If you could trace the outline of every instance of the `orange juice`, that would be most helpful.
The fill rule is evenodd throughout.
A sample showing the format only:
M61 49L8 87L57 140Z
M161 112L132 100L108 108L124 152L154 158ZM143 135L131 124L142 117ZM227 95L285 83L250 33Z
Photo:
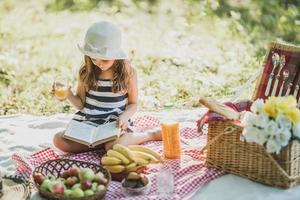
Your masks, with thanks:
M67 87L63 85L60 86L56 85L55 88L55 92L54 92L56 97L61 100L66 99L68 95L68 87Z
M180 158L181 149L180 142L179 123L170 121L171 122L165 122L161 124L162 136L163 140L163 144L164 154L166 158L172 159L176 159Z

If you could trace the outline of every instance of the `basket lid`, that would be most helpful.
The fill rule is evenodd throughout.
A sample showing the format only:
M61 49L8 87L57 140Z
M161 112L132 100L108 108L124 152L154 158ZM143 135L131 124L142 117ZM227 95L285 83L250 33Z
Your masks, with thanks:
M272 42L274 43L270 43L264 60L263 67L263 71L256 83L255 90L252 97L252 100L255 100L259 98L265 99L269 96L284 96L288 94L294 95L293 94L296 88L300 82L300 46L296 46L291 44ZM284 72L287 75L284 78Z
M24 200L29 199L29 198L31 194L30 183L22 178L23 177L15 176L3 176L5 177L0 178L0 182L2 179L2 189L0 192L0 200ZM1 182L0 185L1 187Z

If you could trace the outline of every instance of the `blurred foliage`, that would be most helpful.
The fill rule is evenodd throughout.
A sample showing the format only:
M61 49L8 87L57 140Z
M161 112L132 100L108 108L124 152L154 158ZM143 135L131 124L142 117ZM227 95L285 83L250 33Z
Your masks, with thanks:
M219 0L219 5L215 11L216 14L221 17L229 17L236 18L243 27L246 28L248 34L250 34L252 42L256 42L258 40L269 40L270 37L276 37L288 42L296 43L300 44L300 35L298 34L300 30L300 0L252 0L239 1L233 0ZM236 26L237 28L240 26Z
M282 41L300 45L300 7L300 0L174 0L170 1L160 0L43 0L39 1L31 0L0 0L0 114L30 113L40 115L62 112L72 112L76 110L67 102L58 102L51 93L51 85L57 75L66 75L75 89L76 84L77 72L83 57L76 48L76 44L80 43L85 31L90 24L99 20L109 20L119 25L124 33L125 51L130 52L129 56L133 66L137 69L139 78L139 104L141 110L158 110L171 107L175 109L190 108L198 106L197 99L199 95L212 96L221 99L226 99L233 95L261 65L266 49L266 45L271 41ZM244 92L242 98L249 98L254 88L254 84Z
M79 11L88 11L96 8L97 7L103 5L100 3L104 3L109 5L117 7L117 11L115 12L122 12L122 8L123 8L131 4L139 8L140 9L144 9L145 11L152 12L152 7L156 4L158 0L133 0L130 2L122 0L53 0L45 7L50 11L60 11L64 10Z

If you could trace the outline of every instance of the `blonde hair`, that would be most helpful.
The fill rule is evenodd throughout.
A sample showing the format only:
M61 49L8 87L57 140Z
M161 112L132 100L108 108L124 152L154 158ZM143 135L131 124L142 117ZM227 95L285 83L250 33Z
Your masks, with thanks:
M115 93L120 92L127 92L129 88L128 89L129 81L130 79L133 74L133 70L128 61L129 60L115 60L112 67L113 67L114 72L112 81L113 81L112 91ZM85 55L84 58L84 62L81 67L79 71L79 80L83 82L85 87L87 91L92 90L97 90L98 84L97 85L99 75L101 74L101 69L95 65L93 63L90 57Z

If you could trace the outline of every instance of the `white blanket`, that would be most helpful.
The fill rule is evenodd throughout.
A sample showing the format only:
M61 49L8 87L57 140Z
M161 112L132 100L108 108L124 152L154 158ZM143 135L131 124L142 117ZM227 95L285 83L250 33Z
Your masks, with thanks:
M48 147L54 148L52 142L53 135L57 132L63 130L70 119L72 115L60 114L44 117L40 117L28 115L22 115L0 116L0 172L4 174L13 174L15 171L15 166L10 156L14 153L23 153L28 155ZM268 199L277 200L292 200L300 199L300 187L296 187L291 189L285 190L278 189L266 186L232 175L226 175L224 176L212 181L198 191L192 199L211 200L231 200L235 199L248 200ZM181 128L194 122L206 111L202 109L196 109L192 111L188 110L164 112L158 112L139 113L139 115L147 114L157 116L159 119L177 116L181 124ZM42 199L36 194L34 194L32 199Z

